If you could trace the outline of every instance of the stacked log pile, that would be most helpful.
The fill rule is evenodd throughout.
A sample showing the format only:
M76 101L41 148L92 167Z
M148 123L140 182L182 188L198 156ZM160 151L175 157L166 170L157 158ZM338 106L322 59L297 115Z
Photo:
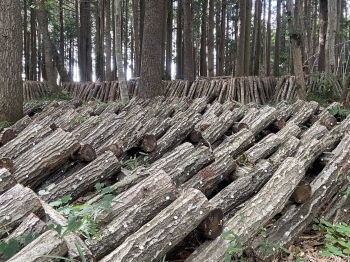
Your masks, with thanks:
M275 106L259 105L260 101L249 99L242 93L243 103L222 99L219 93L214 96L216 83L226 84L226 93L231 92L229 86L239 85L245 79L198 79L208 87L203 94L194 85L186 87L190 97L159 97L149 100L133 98L126 106L113 101L107 104L96 102L83 103L78 99L25 106L27 115L8 129L16 135L3 136L6 141L0 145L0 241L34 232L40 236L14 256L8 261L36 261L36 256L47 255L63 256L72 259L81 259L75 243L79 244L85 257L97 261L158 261L166 255L166 261L175 261L177 255L192 245L191 238L197 239L196 244L186 256L187 261L223 261L229 242L222 233L232 229L247 250L260 259L267 260L271 257L259 252L261 237L256 233L279 212L281 217L267 233L269 241L289 246L321 212L335 222L346 218L340 209L349 206L349 200L335 193L348 186L347 176L350 171L349 138L350 116L339 123L329 112L337 103L332 104L327 108L320 107L318 103L299 100L292 104L281 102ZM47 228L48 224L67 225L67 218L47 204L70 194L71 198L68 203L94 205L104 198L103 194L94 190L95 183L109 184L114 197L109 212L101 210L95 214L99 238L87 239L76 231L62 237ZM248 78L256 89L259 95L258 79ZM38 195L48 185L52 185L44 195ZM180 91L174 87L171 96L178 95ZM326 205L330 200L338 209ZM287 227L290 233L287 238L284 234Z
M37 99L41 99L48 96L50 92L48 86L46 82L32 81L27 81L23 82L23 95L24 101L34 100Z

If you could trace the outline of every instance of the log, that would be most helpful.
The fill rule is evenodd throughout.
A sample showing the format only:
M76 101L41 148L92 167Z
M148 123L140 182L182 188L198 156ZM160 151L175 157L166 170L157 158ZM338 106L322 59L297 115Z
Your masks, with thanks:
M300 133L301 135L301 131L300 127L299 127L293 123L287 123L285 127L276 133L279 137L280 138L282 143L286 141L291 137L299 137Z
M63 240L67 248L68 257L71 259L75 259L79 261L81 258L79 252L76 247L75 243L77 243L81 248L82 252L87 260L90 260L94 258L94 256L85 243L79 236L77 233L73 232L72 232L64 236L63 235ZM44 209L47 220L48 220L47 223L51 223L55 225L59 225L63 227L66 227L68 223L66 218L45 202L41 201L42 205Z
M305 171L309 168L312 164L325 150L324 144L320 141L316 139L313 139L309 141L305 141L305 143L301 143L296 153L295 152L295 157L299 160L303 167Z
M230 155L223 155L223 156L215 159L215 162L206 167L202 169L190 179L188 181L181 185L180 189L195 188L199 190L208 197L217 191L218 185L224 180L228 180L230 175L236 168L236 163Z
M324 135L328 133L328 129L324 126L318 123L315 123L309 128L301 135L300 140L302 143L305 142L309 141L313 139L321 139Z
M268 232L267 237L263 240L283 246L287 246L293 242L305 229L310 223L314 217L329 200L334 193L338 192L346 176L350 169L350 165L348 162L350 158L350 151L344 151L338 155L326 166L312 183L311 182L312 194L310 200L303 204L299 205L292 205L284 215L280 219L275 222L273 227ZM264 259L268 259L269 258L266 253L262 254L257 250L261 242L261 237L259 237L253 241L252 246L258 256ZM350 137L345 138L349 141ZM269 254L273 256L273 252Z
M170 152L170 154L158 160L151 164L148 168L140 167L132 171L130 175L126 176L123 180L117 182L111 186L115 195L117 195L127 190L150 175L159 172L159 170L164 170L165 172L169 172L175 169L177 164L182 161L184 157L190 154L194 151L194 146L187 142L180 145ZM104 196L98 195L89 200L90 204L94 203L99 200Z
M290 201L300 204L307 202L310 198L311 197L312 189L310 185L307 181L303 180L302 180L296 188L290 198Z
M14 173L14 164L12 160L12 159L5 157L4 158L0 158L0 168L2 168L7 169L10 173Z
M73 201L85 193L92 189L97 182L101 181L105 181L109 179L115 175L121 168L121 164L112 152L108 151L101 155L93 161L77 172L61 181L54 186L50 191L49 194L43 195L41 198L47 202L51 202L59 199L66 195L71 194L71 201Z
M20 119L15 123L12 126L12 128L16 130L17 133L19 133L23 131L32 121L32 119L27 115L26 115Z
M265 158L273 153L277 150L281 143L281 141L278 135L271 133L265 137L253 146L246 151L242 156L244 160L244 162L247 161L252 164L254 164L259 160Z
M236 180L232 182L211 199L210 198L210 203L222 209L225 216L227 215L237 208L240 205L249 199L249 198L260 190L273 174L272 169L272 165L267 161L262 161L254 167L250 173L246 176L241 177Z
M183 239L187 235L200 224L203 219L208 215L213 208L209 203L207 199L199 190L193 189L188 189L176 200L161 212L148 223L142 227L135 233L129 237L115 250L101 260L101 262L114 261L137 261L144 262L159 261L169 250Z
M48 172L66 161L68 157L78 150L80 146L79 142L74 138L72 134L66 132L61 129L58 129L48 136L39 143L14 160L14 164L16 168L14 176L18 182L30 187L35 188L46 179Z
M174 201L178 197L179 193L172 181L169 175L162 171L160 171L156 174L160 180L163 181L163 186L158 190L150 192L146 194L135 202L135 203L120 213L107 225L99 231L99 238L95 238L86 241L90 249L94 254L96 259L99 259L106 255L122 244L125 239L151 220L162 210Z
M31 262L41 262L54 261L58 261L61 259L55 259L51 258L43 257L43 255L59 256L64 256L67 252L67 247L63 240L57 232L53 230L49 230L44 233L37 238L25 247L14 256L7 261L12 262L24 262L22 261Z
M158 176L159 170L146 178L140 183L138 183L131 187L127 190L121 193L114 198L111 204L111 208L114 212L110 212L100 211L96 216L96 220L98 225L102 226L106 225L120 214L140 201L145 198L157 191L161 190L165 186L169 184L167 177L163 174ZM96 203L96 200L89 200L88 204Z
M157 149L153 152L148 155L148 163L151 163L158 159L165 153L180 144L191 132L194 128L195 124L199 122L201 118L201 114L196 114L192 117L186 117L182 119L171 127L157 142Z
M206 142L207 142L211 144L213 143L226 133L236 120L237 121L241 116L238 111L239 110L233 111L227 110L220 115L215 123L215 124L210 125L208 128L203 131L202 136Z
M337 125L337 120L334 116L330 115L328 115L326 116L321 119L321 123L328 129L326 130L330 130Z
M17 157L25 152L38 143L43 139L49 135L53 131L47 126L42 126L36 123L32 123L20 133L16 138L12 140L2 147L0 149L0 157L7 157L12 159L16 159Z
M37 195L30 189L19 184L16 184L15 186L8 190L0 196L0 222L1 228L11 233L30 213L33 213L40 217L43 215L43 209L39 199ZM4 233L0 233L0 237L4 235Z
M311 101L301 108L293 113L292 116L287 122L291 122L297 125L302 125L308 121L312 115L316 113L319 108L319 104L317 102L313 101Z
M0 168L0 195L11 188L17 184L17 182L15 178L13 176L9 171L8 169L4 168Z
M211 150L204 146L201 146L177 163L175 168L167 172L173 180L175 185L178 187L189 179L200 170L206 166L214 161L214 155Z
M276 171L271 178L259 192L247 202L243 208L233 217L225 223L225 231L229 230L233 230L240 239L244 247L250 238L259 231L262 225L263 225L277 213L281 211L291 194L291 192L298 184L304 175L304 171L298 160L294 158L287 158ZM217 261L223 261L227 249L229 245L229 241L222 235L213 241L207 241L198 248L190 257L186 259L186 262L193 261L200 261L204 262Z
M269 157L268 161L273 164L276 165L277 165L281 163L288 157L293 157L296 152L300 143L299 139L298 139L293 136L290 137L290 138L283 143L281 145L275 153Z
M226 138L218 147L214 149L215 158L218 158L224 155L232 155L230 156L235 157L237 156L243 152L254 143L255 139L253 134L250 130L244 129L243 129L239 131L239 132L227 137Z

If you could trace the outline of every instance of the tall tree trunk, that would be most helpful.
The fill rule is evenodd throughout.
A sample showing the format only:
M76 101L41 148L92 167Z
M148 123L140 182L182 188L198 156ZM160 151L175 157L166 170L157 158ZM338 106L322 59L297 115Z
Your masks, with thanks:
M63 4L63 0L59 0L59 14L60 32L59 48L59 52L61 61L64 61L64 22L63 15L64 17Z
M124 5L125 15L123 21L124 21L123 25L124 33L124 43L123 41L124 47L124 64L123 62L124 67L124 69L123 67L125 78L127 74L128 62L128 39L129 41L128 34L128 22L129 18L128 11L128 1L126 0L127 1L123 1Z
M166 80L170 80L172 71L171 72L172 56L172 40L173 20L173 1L171 0L167 0L167 20L166 39L166 63L165 78Z
M303 33L301 29L301 19L300 15L301 5L298 0L295 1L295 5L293 7L293 0L287 0L287 6L286 4L288 19L289 33L290 39L291 49L293 60L293 67L296 78L296 90L298 99L306 100L306 90L304 74L302 66L302 51L301 46L303 39Z
M209 77L213 77L214 75L214 0L208 0L208 37L207 41L208 49L208 75Z
M217 75L223 75L225 52L225 46L226 18L227 6L227 2L228 1L224 0L222 2L221 10L221 14L220 33L220 41L218 47L218 67L217 65L218 71Z
M133 26L134 46L134 76L140 76L141 55L140 50L140 28L140 9L139 11L140 4L139 0L132 0L133 14L133 20L134 28Z
M182 34L183 26L183 9L182 5L181 0L179 0L178 3L177 13L177 17L176 46L176 54L177 52L176 61L177 68L176 75L177 80L178 78L183 79L184 75L183 68L184 64L183 63L183 32Z
M250 54L250 50L249 45L250 47L250 41L251 23L251 16L252 4L252 0L245 0L247 1L246 6L246 13L245 32L245 47L248 47L244 49L244 75L249 75Z
M271 49L271 2L273 1L269 0L268 1L268 12L267 21L266 40L266 47L265 60L266 76L270 76L271 72L271 65L270 61Z
M28 29L28 23L27 19L28 15L27 13L28 5L28 0L24 0L24 10L23 21L23 41L24 59L24 72L25 80L28 80L29 78L29 45L28 36L29 38Z
M246 0L240 0L239 5L239 17L238 32L237 51L236 72L236 76L242 76L244 75L244 71L245 51L245 47L249 48L249 46L245 46L245 37L246 31L245 33L246 28L245 23L246 25L246 4L247 4Z
M122 14L121 10L122 6L122 0L115 0L115 20L116 26L115 24L116 31L115 35L116 39L116 50L115 50L117 61L117 75L119 83L120 93L121 99L123 103L127 103L129 100L129 96L128 94L126 82L123 70L123 63L121 46L122 46L121 22L122 18Z
M34 7L34 0L31 0L30 15L30 49L31 49L30 53L30 57L29 80L33 80L36 81L37 79L37 66L38 62L37 55L37 36L36 31L37 33L36 26L36 13Z
M277 15L276 16L276 34L275 39L274 58L274 71L273 75L277 77L279 76L279 67L280 49L280 44L281 26L281 1L279 0L277 0L277 7L276 11Z
M163 0L145 0L145 22L143 35L144 35L142 46L142 64L141 71L140 84L139 97L144 98L150 98L163 94L162 79L161 48L162 38L162 33L163 21L158 20L163 18Z
M3 0L1 4L0 13L0 56L2 59L2 66L0 68L0 122L6 121L12 123L23 117L23 99L22 80L21 76L22 70L22 48L21 7L19 0Z
M184 11L184 79L188 80L193 83L195 77L194 73L193 44L193 0L182 0L183 7Z
M80 81L91 81L92 77L92 62L91 53L92 49L91 38L91 33L90 10L90 0L80 0L80 25L78 39L79 37L78 57L80 73Z
M110 32L111 30L110 7L110 0L104 0L105 2L105 32L104 30L105 38L105 55L106 53L105 62L106 67L105 70L105 79L106 81L110 81L112 80L111 61L111 36Z
M334 49L336 33L336 23L337 17L336 19L337 11L337 1L335 0L328 0L328 12L327 19L328 23L327 24L327 34L326 39L327 39L325 48L326 58L326 69L325 67L326 74L330 75L334 74L335 70L335 49Z
M54 66L53 61L52 46L49 34L48 27L47 15L44 4L44 0L36 0L37 14L37 18L40 30L42 34L44 47L45 59L45 70L48 83L50 90L53 94L56 94L60 92L60 89L57 83L56 75Z
M101 80L102 78L102 71L103 73L102 64L102 53L101 31L101 25L102 23L100 15L100 6L99 1L96 1L95 4L95 22L96 26L95 41L95 66L96 80Z
M112 71L112 80L116 80L117 74L117 69L116 52L116 29L115 12L115 5L112 0L112 37L112 62L113 66Z
M251 68L252 66L251 74L254 75L259 75L260 67L260 59L261 39L261 24L262 4L260 0L256 0L255 5L254 19L253 36L253 52L251 56Z

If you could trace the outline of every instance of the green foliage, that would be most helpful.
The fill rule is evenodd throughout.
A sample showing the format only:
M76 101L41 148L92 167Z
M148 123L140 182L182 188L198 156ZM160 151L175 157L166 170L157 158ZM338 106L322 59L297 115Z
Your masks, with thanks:
M339 117L341 120L345 119L349 114L350 116L350 111L349 109L345 109L340 105L338 103L338 105L328 110L331 115L337 117Z
M140 164L138 159L136 155L132 156L134 157L131 157L127 160L123 162L123 166L124 168L128 167L129 169L133 170L140 166ZM139 152L140 155L143 156L143 160L142 158L143 164L144 162L147 167L148 154L143 152Z
M223 235L226 239L230 241L228 248L227 248L224 261L226 262L230 262L233 255L235 255L239 257L243 254L244 248L240 238L237 234L235 234L233 230L229 230L231 231L224 232Z
M7 128L13 125L15 123L11 122L5 121L0 121L0 128Z
M6 259L10 259L13 256L20 250L21 246L21 245L26 246L39 236L39 234L27 234L18 237L12 238L7 241L3 240L4 241L0 241L0 256L3 255Z
M97 193L103 194L102 200L96 203L92 204L73 205L69 204L71 199L71 195L67 195L56 201L50 203L50 206L57 208L58 212L67 217L67 226L63 228L58 225L53 225L49 228L55 229L62 237L72 232L77 232L81 234L86 238L91 239L92 236L98 238L98 230L96 225L97 215L103 211L108 212L112 212L111 205L113 201L114 197L112 193L113 189L109 187L105 187L105 183L97 183L95 186Z
M269 242L266 238L267 238L266 229L264 228L262 228L261 233L260 233L264 240L260 243L258 250L259 253L263 254L264 258L265 256L269 256L276 253L276 250L280 250L286 253L290 254L290 251L282 246L278 244Z
M53 189L55 185L53 184L48 185L50 186L45 187L45 189L39 191L38 193L40 196L47 195L50 193L51 189Z
M325 243L322 250L319 254L322 256L329 256L333 255L338 256L350 258L350 226L347 224L342 222L334 225L323 219L314 219L315 223L312 228L317 231L320 231L324 233Z
M40 257L52 258L54 259L58 259L70 262L88 262L88 261L83 252L81 247L76 240L74 243L77 249L79 254L80 260L72 259L60 256L47 255L43 255ZM90 262L92 262L95 260L91 259Z

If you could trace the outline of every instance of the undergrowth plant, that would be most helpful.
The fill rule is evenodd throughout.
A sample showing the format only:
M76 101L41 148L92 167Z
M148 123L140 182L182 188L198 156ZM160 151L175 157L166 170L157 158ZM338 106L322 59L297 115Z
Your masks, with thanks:
M322 245L322 250L319 254L327 257L333 255L341 257L346 257L348 260L350 257L350 226L343 222L334 225L327 221L321 218L321 219L314 219L315 224L313 225L313 229L324 233L325 242L323 246Z
M67 195L56 201L49 203L49 205L53 207L61 214L67 218L67 226L56 225L52 224L48 225L47 230L53 229L57 231L60 236L63 237L73 232L80 234L89 240L93 237L99 238L97 225L98 219L97 215L101 212L105 212L109 213L113 211L111 207L114 197L112 187L105 187L105 183L98 183L95 185L96 193L104 195L101 200L93 204L70 205L71 195ZM15 255L22 247L27 245L40 235L38 234L28 234L6 240L0 241L0 261L2 256L8 259ZM54 186L53 184L38 192L39 195L47 195ZM87 261L78 243L75 244L80 255L80 261ZM47 257L62 259L74 262L76 260L55 256L44 256ZM91 197L85 197L84 200L86 201ZM3 229L0 233L7 233Z

